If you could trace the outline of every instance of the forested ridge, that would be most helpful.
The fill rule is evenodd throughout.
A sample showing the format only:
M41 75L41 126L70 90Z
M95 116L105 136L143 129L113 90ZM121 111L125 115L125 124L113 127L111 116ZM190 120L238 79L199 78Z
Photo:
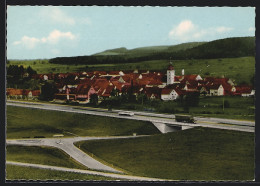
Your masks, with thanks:
M231 58L251 56L255 56L255 37L239 37L235 38L229 38L217 40L209 42L200 42L186 43L178 45L172 46L165 46L145 47L129 50L125 48L121 48L109 50L103 52L88 56L61 57L50 59L49 63L64 64L109 64L132 63L151 60L171 59L174 60L199 59Z

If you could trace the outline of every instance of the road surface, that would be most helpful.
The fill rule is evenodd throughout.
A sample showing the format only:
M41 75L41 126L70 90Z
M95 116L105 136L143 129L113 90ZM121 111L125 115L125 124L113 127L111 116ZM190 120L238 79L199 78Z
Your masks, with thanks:
M46 169L60 171L72 172L77 173L94 175L101 176L109 177L117 179L129 180L136 181L170 181L172 180L160 179L156 178L152 178L136 176L125 175L112 173L108 173L93 171L88 170L74 169L61 167L45 165L36 164L24 163L8 161L5 164L14 165L37 168Z
M255 122L226 119L218 118L209 118L195 117L196 121L196 124L186 123L181 122L177 122L172 118L175 118L174 115L164 114L159 114L143 112L133 112L136 114L133 116L124 116L118 115L119 110L113 110L111 113L104 109L89 108L74 106L54 104L42 103L23 102L19 101L7 101L7 105L23 107L39 109L51 110L68 112L75 113L79 113L93 115L109 117L129 119L135 120L148 121L154 123L164 123L168 125L179 126L186 126L191 127L198 126L211 128L215 128L229 130L234 130L248 132L255 132Z
M64 138L52 138L32 139L22 139L10 140L6 140L6 144L9 145L15 145L36 146L49 146L58 148L62 150L69 155L74 159L83 165L89 168L89 169L105 171L120 173L122 173L122 172L106 165L96 160L82 151L76 147L74 145L75 142L80 141L90 140L107 139L129 138L137 137L138 136L124 136L120 137L84 137Z

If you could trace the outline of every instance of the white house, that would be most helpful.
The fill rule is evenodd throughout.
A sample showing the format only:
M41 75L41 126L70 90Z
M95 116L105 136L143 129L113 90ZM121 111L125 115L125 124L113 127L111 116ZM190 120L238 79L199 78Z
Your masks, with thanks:
M167 100L173 100L178 99L176 98L180 95L176 92L176 90L172 88L165 88L163 89L162 90L161 95L161 99L166 101Z
M250 92L245 92L240 95L243 97L248 97L256 95L255 94L255 90L251 90Z
M209 90L210 96L223 96L224 94L224 89L222 85L221 84L219 85L211 85L209 88Z

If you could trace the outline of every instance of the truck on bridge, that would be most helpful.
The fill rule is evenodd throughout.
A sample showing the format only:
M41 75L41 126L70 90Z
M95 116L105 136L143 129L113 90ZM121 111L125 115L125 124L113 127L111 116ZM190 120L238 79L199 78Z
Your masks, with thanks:
M191 123L195 123L195 118L194 120L193 116L189 115L175 115L175 120L178 122L184 122Z

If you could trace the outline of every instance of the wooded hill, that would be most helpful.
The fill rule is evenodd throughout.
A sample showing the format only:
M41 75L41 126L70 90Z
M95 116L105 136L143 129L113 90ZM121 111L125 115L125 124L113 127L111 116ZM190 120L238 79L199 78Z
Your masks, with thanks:
M63 57L59 57L55 58L49 60L50 63L63 64L87 64L85 65L94 64L111 64L134 63L143 61L154 60L160 60L164 59L169 60L170 58L173 60L201 59L231 58L251 56L255 56L255 37L238 37L234 38L229 38L211 41L212 42L197 42L185 43L177 45L169 46L161 46L145 47L129 50L125 48L119 48L115 49L107 50L103 52L88 56Z

